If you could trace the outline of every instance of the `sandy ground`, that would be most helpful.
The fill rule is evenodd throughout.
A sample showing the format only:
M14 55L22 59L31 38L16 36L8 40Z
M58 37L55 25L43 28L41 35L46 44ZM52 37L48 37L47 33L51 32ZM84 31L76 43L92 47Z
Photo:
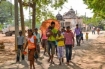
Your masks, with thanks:
M55 64L54 65L50 65L47 61L48 57L47 54L45 57L42 53L40 56L40 58L36 64L35 62L36 68L37 69L105 69L105 35L104 37L105 33L105 32L102 32L99 36L97 35L93 35L90 33L89 32L90 38L89 36L89 41L85 41L84 39L84 43L82 43L80 47L76 46L73 48L73 52L72 61L68 67L65 63L61 66L58 65L59 62L56 55L54 59ZM13 64L15 63L15 58L16 56L14 50L13 52L14 48L14 36L10 37L5 37L4 35L0 34L0 38L1 38L0 40L4 40L6 41L7 39L7 42L9 41L9 43L6 43L5 42L6 49L4 51L0 51L0 69L30 69L28 68L29 64L26 57L26 60L21 62L22 63L17 64Z
M0 64L6 61L14 59L15 57L14 58L15 52L13 50L15 49L14 40L15 40L14 36L8 37L4 35L6 34L1 34L0 32L0 42L4 42L5 48L5 50L0 50Z

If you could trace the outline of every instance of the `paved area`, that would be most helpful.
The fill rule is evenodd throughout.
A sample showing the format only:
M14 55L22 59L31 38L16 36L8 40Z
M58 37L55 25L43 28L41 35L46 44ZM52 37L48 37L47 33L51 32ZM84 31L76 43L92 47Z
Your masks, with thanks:
M61 66L57 65L59 64L59 61L56 55L55 54L54 60L55 64L51 65L51 64L47 62L48 56L49 55L44 55L42 54L44 52L42 51L40 52L42 52L39 59L37 60L39 61L35 62L35 65L36 69L84 69L82 65L81 67L81 63L78 62L80 62L80 58L81 60L84 53L85 53L87 48L88 48L88 43L95 39L98 39L96 38L100 35L95 34L97 35L92 35L90 31L89 34L89 41L85 41L84 39L84 42L80 47L76 46L75 46L73 50L73 54L72 61L68 67L65 63L67 62L64 62ZM26 60L24 61L19 62L21 63L16 63L15 60L8 61L2 64L1 63L0 69L29 69L29 62L27 61L27 57L26 55ZM88 68L90 67L86 68L87 69L98 69L96 68ZM101 69L105 69L105 65L101 66L104 67ZM105 33L105 32L102 31L101 34ZM85 32L84 34L84 38L85 38ZM85 62L86 62L86 60L82 61Z

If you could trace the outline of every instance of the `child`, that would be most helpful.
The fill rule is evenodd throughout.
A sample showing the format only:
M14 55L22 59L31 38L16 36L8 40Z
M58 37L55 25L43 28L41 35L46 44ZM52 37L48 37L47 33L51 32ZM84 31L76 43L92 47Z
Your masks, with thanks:
M36 36L37 40L37 47L36 51L38 55L39 58L40 52L40 46L41 38L39 32L38 34L38 29L36 27L34 30L34 36ZM37 62L37 57L36 60Z
M85 35L87 42L88 40L88 33L86 33L86 37Z
M83 44L83 34L81 30L80 35L80 42L81 40Z
M21 32L20 30L19 35L17 38L17 43L18 47L17 54L17 62L21 61L20 60L20 52L22 54L21 56L23 61L24 59L24 55L22 53L23 49L24 41L24 36L22 36L22 30Z
M58 31L58 34L56 38L57 42L57 49L59 61L60 62L59 64L60 66L63 61L64 49L64 37L65 36L61 35L61 31Z

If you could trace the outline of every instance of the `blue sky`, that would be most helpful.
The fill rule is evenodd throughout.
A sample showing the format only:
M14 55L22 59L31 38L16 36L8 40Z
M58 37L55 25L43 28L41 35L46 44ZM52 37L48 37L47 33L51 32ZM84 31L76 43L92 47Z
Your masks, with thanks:
M85 15L85 11L86 12L86 16L91 17L93 16L93 14L91 10L87 9L87 4L86 6L83 2L83 0L68 0L68 2L63 5L63 9L59 10L61 9L55 10L51 8L48 9L52 10L54 15L56 15L58 12L62 14L63 16L63 14L71 9L71 6L76 12L76 9L79 16L84 15ZM25 11L24 14L26 19L30 18L29 17L29 10L23 10ZM8 1L12 1L13 4L14 2L14 0L10 0Z

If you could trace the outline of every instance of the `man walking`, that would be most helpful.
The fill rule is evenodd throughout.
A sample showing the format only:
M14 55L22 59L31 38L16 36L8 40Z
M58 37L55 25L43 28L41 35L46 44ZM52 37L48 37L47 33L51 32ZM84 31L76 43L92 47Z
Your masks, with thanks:
M49 31L47 31L48 42L48 46L47 50L48 48L48 53L49 57L48 62L50 62L50 59L52 64L55 62L53 62L53 58L55 53L56 41L57 30L55 28L55 22L51 22L51 26L49 27ZM50 50L51 50L51 51L50 52Z
M79 27L78 28L78 24L77 24L74 32L74 36L76 33L76 38L77 46L80 46L80 33L81 31Z

